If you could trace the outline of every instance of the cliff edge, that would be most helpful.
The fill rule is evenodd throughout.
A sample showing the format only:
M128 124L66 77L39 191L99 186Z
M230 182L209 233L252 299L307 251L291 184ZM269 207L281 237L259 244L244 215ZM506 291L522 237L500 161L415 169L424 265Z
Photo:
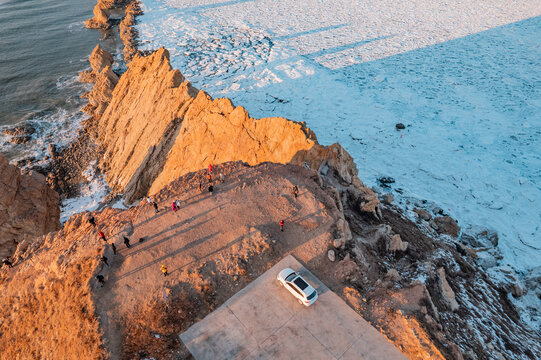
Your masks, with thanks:
M20 242L60 229L59 217L60 213L59 204L59 194L49 188L44 176L38 173L22 174L18 168L10 164L7 158L0 154L0 202L0 257L12 255Z

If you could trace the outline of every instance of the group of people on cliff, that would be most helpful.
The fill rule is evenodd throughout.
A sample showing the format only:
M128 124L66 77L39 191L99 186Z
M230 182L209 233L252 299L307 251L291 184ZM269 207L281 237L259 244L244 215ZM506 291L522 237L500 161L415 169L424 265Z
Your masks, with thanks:
M212 195L214 190L213 181L213 174L214 166L210 163L208 167L208 172L206 177L208 186L208 192ZM95 218L89 214L88 221L94 228L97 232L98 236L104 243L108 243L104 232L98 229ZM153 207L155 213L159 213L160 209L157 202L148 195L146 198L147 203ZM181 203L178 199L171 202L171 210L174 214L181 209ZM167 265L161 264L160 269L161 273L165 277L169 275L169 271ZM297 185L294 185L291 189L292 195L296 200L299 194L299 189ZM105 279L103 275L99 274L95 276L95 277L98 282L103 287L105 283ZM125 245L128 249L131 247L130 240L125 234L122 237ZM281 232L284 232L285 220L281 219L278 223ZM117 248L113 240L110 244L114 255L117 255ZM100 259L106 266L109 266L108 259L105 255L102 255ZM223 183L225 178L221 172L219 176L220 183ZM201 180L198 185L198 191L203 192L202 188L203 186ZM140 242L144 240L141 238Z

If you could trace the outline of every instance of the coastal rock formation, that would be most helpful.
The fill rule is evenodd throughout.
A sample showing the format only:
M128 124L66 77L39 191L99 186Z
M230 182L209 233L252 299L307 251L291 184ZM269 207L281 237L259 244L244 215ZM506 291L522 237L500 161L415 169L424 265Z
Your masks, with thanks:
M90 19L85 22L85 26L90 29L106 29L110 27L109 21L109 17L111 9L115 2L111 0L99 0L95 6L93 10L94 17Z
M88 104L81 110L90 115L99 118L103 113L112 98L112 93L119 79L118 75L113 72L111 68L114 60L111 54L105 50L98 44L93 51L89 59L91 66L91 70L82 71L79 75L79 81L84 82L89 82L95 84L92 90L81 96L88 99Z
M357 176L357 169L351 156L338 144L324 146L318 145L316 136L305 124L281 118L252 119L243 107L235 107L229 99L213 99L207 94L194 88L178 70L171 69L168 51L162 48L147 57L136 55L114 89L110 103L100 120L100 137L105 153L102 165L106 171L108 183L118 192L123 192L128 204L149 193L154 194L175 179L189 172L204 168L210 163L216 164L228 161L243 161L251 165L264 162L289 163L298 164L325 172L330 169L338 173L343 180L357 189L363 211L374 212L379 201L373 192L364 186Z
M100 72L107 67L112 67L114 60L113 56L105 50L98 44L94 49L89 57L89 61L91 66L91 70L86 70L80 73L79 74L79 82L96 83L96 78Z
M135 17L142 14L141 7L140 9L139 1L131 1L125 6L124 10L125 16L119 24L119 33L120 37L123 42L124 46L123 52L125 61L129 63L137 52L136 44L137 32L133 27L135 24Z
M135 17L142 14L141 8L138 0L99 0L93 9L94 17L85 22L85 26L90 29L108 30L117 22L110 19L119 16L123 17L118 24L119 35L124 45L123 53L125 62L130 62L132 58L137 52L137 31L133 27L135 24Z
M112 70L110 66L107 66L97 74L94 86L92 90L82 95L82 97L88 99L88 103L82 110L88 114L99 118L103 113L111 100L113 90L118 82L119 78Z
M442 267L437 270L438 278L438 282L442 297L445 302L451 311L455 311L459 309L459 305L457 302L455 297L455 293L448 283L446 276L445 269Z
M8 159L0 153L0 257L11 255L15 250L18 243L60 229L59 217L60 213L59 204L59 197L57 193L48 187L44 176L38 173L22 174L18 168L9 164Z

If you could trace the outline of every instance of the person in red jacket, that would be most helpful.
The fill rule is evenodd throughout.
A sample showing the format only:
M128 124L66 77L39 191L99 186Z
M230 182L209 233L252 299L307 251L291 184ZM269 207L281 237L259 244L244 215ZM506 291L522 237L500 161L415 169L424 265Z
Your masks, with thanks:
M285 222L284 220L280 220L279 225L280 225L280 229L283 233L283 227L284 229Z
M101 231L99 231L98 234L101 240L105 241L106 243L106 239L104 233Z
M213 165L211 164L209 164L208 169L209 169L209 173L212 173L213 169Z

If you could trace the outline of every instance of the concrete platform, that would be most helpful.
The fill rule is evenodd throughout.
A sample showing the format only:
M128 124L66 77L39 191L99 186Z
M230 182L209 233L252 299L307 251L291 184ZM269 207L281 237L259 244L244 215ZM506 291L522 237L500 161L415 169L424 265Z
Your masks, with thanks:
M374 328L297 261L294 257L288 256L235 295L212 313L180 335L181 339L197 360L242 359L358 359L376 359L380 360L395 359L407 359ZM277 274L285 267L289 267L299 272L318 292L320 298L309 308L298 303L294 296L279 284L276 279Z

